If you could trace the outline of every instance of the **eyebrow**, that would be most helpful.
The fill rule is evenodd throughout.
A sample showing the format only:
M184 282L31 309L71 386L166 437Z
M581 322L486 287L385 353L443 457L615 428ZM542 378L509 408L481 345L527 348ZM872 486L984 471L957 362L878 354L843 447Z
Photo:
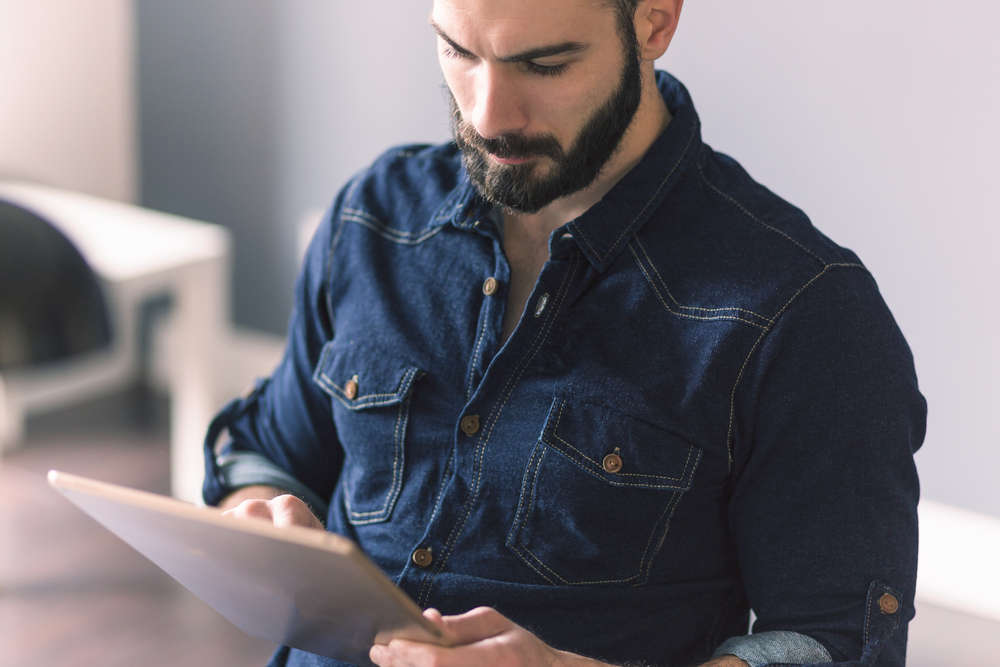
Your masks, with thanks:
M573 41L567 41L561 43L533 48L516 54L499 58L499 62L508 63L523 62L560 55L569 55L582 52L590 47L589 43ZM459 45L444 32L432 18L429 23L439 37L458 53L467 56L476 56L474 54Z

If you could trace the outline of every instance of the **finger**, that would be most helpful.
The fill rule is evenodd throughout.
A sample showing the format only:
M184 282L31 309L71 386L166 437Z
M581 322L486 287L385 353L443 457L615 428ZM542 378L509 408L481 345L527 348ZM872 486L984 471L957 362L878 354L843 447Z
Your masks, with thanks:
M373 662L381 667L468 667L471 663L462 663L463 656L458 653L458 649L451 649L429 644L407 640L394 639L387 645L374 645L368 654Z
M392 667L392 655L388 648L383 645L375 644L370 648L369 657L372 662L380 667Z
M322 525L304 502L297 497L289 494L283 494L267 502L270 516L275 527L284 527L292 525L322 529Z
M223 516L231 516L237 518L259 518L271 521L271 510L267 501L260 499L253 499L244 501L232 509L223 512Z
M369 658L380 667L448 667L453 665L457 667L468 667L468 663L460 663L461 655L456 659L452 654L453 649L443 649L439 646L404 640L393 640L387 645L373 645L369 651Z
M423 616L428 620L433 623L446 633L448 633L448 629L445 623L444 623L442 614L436 608L428 608L423 611Z
M519 664L547 664L541 651L543 645L530 633L522 631L501 634L479 641L454 647L446 647L409 640L394 639L388 644L370 652L373 661L382 667L466 667L478 665Z
M441 622L450 636L460 645L469 644L498 635L515 627L514 623L492 608L486 607L480 607L460 615L441 617Z

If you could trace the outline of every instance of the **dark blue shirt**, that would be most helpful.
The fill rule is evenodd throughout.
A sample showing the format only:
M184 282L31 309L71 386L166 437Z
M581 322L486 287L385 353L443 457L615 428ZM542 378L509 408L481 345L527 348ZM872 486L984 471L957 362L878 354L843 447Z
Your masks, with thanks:
M926 416L909 349L866 268L853 253L831 242L797 209L752 180L735 161L702 143L697 115L684 86L663 72L657 80L674 119L637 165L595 206L551 235L550 253L515 331L500 343L511 270L503 251L501 223L467 178L454 145L402 148L387 153L343 188L312 243L299 279L285 358L269 380L225 410L215 426L228 428L231 441L218 459L208 445L204 500L214 505L235 486L274 479L239 464L262 460L325 512L327 528L354 539L418 604L457 614L479 605L491 605L556 647L612 661L687 664L707 659L726 638L746 634L750 607L757 616L753 633L809 637L836 662L902 666L916 576L918 482L912 455L922 442ZM295 651L282 651L274 664L331 664ZM430 551L423 568L411 558L417 548Z

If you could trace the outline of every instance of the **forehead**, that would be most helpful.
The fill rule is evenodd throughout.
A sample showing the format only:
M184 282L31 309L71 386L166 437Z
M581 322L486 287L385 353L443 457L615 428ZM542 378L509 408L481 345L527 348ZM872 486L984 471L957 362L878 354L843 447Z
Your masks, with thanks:
M452 38L460 41L483 40L493 43L502 43L506 46L531 45L564 41L593 41L606 32L614 33L615 27L614 13L607 0L434 0L432 14L433 21Z

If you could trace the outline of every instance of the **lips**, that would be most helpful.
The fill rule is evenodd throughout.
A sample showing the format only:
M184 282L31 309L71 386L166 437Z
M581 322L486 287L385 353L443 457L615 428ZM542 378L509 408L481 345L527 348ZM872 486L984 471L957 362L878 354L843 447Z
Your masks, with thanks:
M490 157L495 161L501 164L508 165L519 165L524 164L534 159L535 156L522 157L518 158L505 158L489 153Z

